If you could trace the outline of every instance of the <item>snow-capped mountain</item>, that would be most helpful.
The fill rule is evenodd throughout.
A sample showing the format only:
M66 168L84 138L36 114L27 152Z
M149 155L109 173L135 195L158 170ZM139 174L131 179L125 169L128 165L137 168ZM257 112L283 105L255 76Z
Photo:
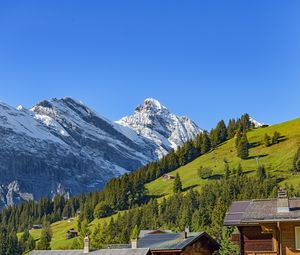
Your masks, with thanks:
M132 171L149 162L157 159L173 148L187 140L195 137L200 130L195 123L185 117L179 117L171 113L157 101L152 99L146 100L143 106L138 107L132 116L123 118L117 122L113 122L99 115L79 101L68 97L59 99L44 100L28 110L21 106L14 108L4 103L0 103L0 208L21 201L40 198L41 196L59 194L75 194L101 188L108 180L127 171Z
M249 117L250 122L253 123L253 124L255 128L262 127L264 125L266 124L264 124L259 122L253 118L251 117Z
M176 149L180 145L190 139L194 139L198 133L203 131L190 119L184 116L177 116L169 111L169 110L158 101L152 98L149 98L144 101L143 105L137 107L132 115L124 117L117 122L117 123L130 128L143 137L155 143L156 147L155 153L159 158L166 154L171 149Z

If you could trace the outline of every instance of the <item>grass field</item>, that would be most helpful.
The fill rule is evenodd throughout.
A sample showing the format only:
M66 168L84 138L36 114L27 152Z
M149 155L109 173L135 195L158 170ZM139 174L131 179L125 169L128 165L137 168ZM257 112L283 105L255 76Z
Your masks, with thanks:
M296 185L300 182L300 174L292 174L289 170L291 169L293 157L297 149L300 145L300 118L294 120L264 128L255 129L247 133L249 142L253 145L250 151L249 159L242 160L236 156L235 144L234 139L229 140L214 150L206 154L199 157L190 163L170 173L174 175L178 172L180 175L184 190L193 187L196 189L201 189L201 185L215 179L222 178L224 171L224 159L226 159L231 169L236 168L240 162L244 172L249 175L254 175L257 168L257 162L255 158L259 156L259 163L264 164L268 173L272 176L283 179L282 184L286 182ZM77 228L77 219L75 218L73 222L62 221L52 224L53 238L51 245L51 249L68 249L74 240L66 240L66 232L71 228ZM163 181L161 177L146 185L149 194L160 198L172 194L173 181ZM263 140L266 133L272 136L275 130L280 132L282 136L281 141L277 144L267 147L263 146ZM197 170L200 166L213 168L213 174L209 179L205 180L201 179L198 175ZM94 220L90 225L91 232L97 224L109 220L110 217L106 218ZM38 240L41 230L31 230L30 232L34 238ZM117 217L115 215L111 217Z
M271 176L275 176L279 178L284 178L284 182L288 182L297 185L300 180L300 174L291 174L289 170L291 169L293 157L297 149L300 145L300 118L295 120L290 121L264 128L255 129L247 133L249 143L251 143L253 147L249 150L249 159L245 160L242 160L236 156L235 141L232 139L220 145L219 147L208 153L199 157L190 163L170 173L170 174L174 175L179 172L184 190L194 186L197 189L201 188L201 184L221 177L224 173L224 159L226 159L231 169L236 168L240 162L245 173L254 174L257 167L257 162L256 157L259 157L259 163L265 165L267 171ZM149 195L158 196L163 196L172 193L173 180L165 181L161 178L159 178L154 181L146 185ZM281 141L277 144L267 147L263 146L263 140L266 133L271 136L273 135L274 131L280 132L282 136ZM213 174L211 178L206 180L199 178L197 171L200 166L212 168Z
M77 228L77 216L75 219L74 217L72 222L69 222L66 220L59 221L52 224L51 223L51 228L53 235L51 243L51 248L52 250L69 249L73 243L74 239L71 239L67 240L66 237L67 231L72 228L78 229ZM114 216L98 219L96 219L89 224L89 228L91 232L93 232L96 225L104 223L105 221L109 221L111 217L116 217L119 215L117 214L112 215ZM36 241L38 241L40 237L41 233L41 229L31 229L30 233ZM23 233L19 233L18 236L19 236ZM118 212L122 214L124 212Z

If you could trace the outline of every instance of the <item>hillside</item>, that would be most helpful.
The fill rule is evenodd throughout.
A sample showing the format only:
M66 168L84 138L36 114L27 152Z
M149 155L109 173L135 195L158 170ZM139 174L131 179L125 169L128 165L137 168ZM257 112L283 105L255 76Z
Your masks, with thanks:
M253 174L257 168L257 162L256 157L259 157L259 163L265 165L268 173L277 178L284 178L284 182L292 183L296 186L300 180L300 174L292 174L288 171L291 169L293 157L297 149L300 145L300 118L268 127L255 129L248 132L247 134L249 142L252 146L248 160L242 160L236 156L235 141L231 139L225 142L217 148L206 154L199 157L187 165L183 166L172 172L169 174L174 175L178 172L181 178L184 190L191 187L200 188L203 182L208 182L215 179L221 178L224 173L224 159L226 159L231 169L236 168L240 162L245 173L249 174ZM161 178L159 178L154 181L146 185L149 195L157 196L161 196L169 194L172 192L172 181L165 181ZM276 130L283 136L278 144L273 145L269 147L264 147L263 142L264 136L267 132L271 137ZM204 180L199 177L197 172L198 166L209 167L213 170L213 175L210 179Z
M300 174L292 174L289 170L292 164L292 160L296 150L300 145L300 118L294 120L263 128L259 128L252 130L247 133L249 142L253 145L250 151L249 159L242 160L236 156L235 144L233 139L226 141L215 149L208 153L199 157L190 163L170 173L174 175L178 172L180 175L184 190L186 190L192 187L196 189L201 189L202 184L221 178L224 173L224 158L228 162L231 169L236 168L239 163L242 163L243 171L248 175L254 175L257 168L257 162L255 158L259 156L259 163L265 165L270 176L273 176L281 180L280 185L284 185L285 182L298 185L300 178ZM65 240L65 232L72 227L76 226L76 221L69 223L65 220L52 224L52 228L54 236L51 245L52 249L67 248L71 245L72 240ZM145 185L147 186L149 195L160 198L172 194L172 189L173 181L163 181L161 177ZM266 133L272 136L275 131L280 132L282 136L280 142L269 147L263 146L263 138ZM197 170L200 166L213 168L213 176L206 180L202 180L198 175ZM110 217L107 218L94 220L90 224L92 231L97 223L110 219ZM35 238L39 238L40 230L32 230L31 233Z

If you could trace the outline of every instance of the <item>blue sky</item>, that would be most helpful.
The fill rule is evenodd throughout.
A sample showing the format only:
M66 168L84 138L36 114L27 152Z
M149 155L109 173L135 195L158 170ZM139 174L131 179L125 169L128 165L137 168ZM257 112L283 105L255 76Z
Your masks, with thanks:
M81 100L101 114L113 120L131 113L135 107L148 97L155 97L177 114L184 114L196 121L201 127L210 129L218 120L238 116L246 111L258 120L271 124L299 117L300 101L300 1L255 0L235 1L231 0L193 1L160 0L114 1L53 0L29 1L0 1L0 99L14 106L21 104L28 107L43 99L55 97L71 96Z

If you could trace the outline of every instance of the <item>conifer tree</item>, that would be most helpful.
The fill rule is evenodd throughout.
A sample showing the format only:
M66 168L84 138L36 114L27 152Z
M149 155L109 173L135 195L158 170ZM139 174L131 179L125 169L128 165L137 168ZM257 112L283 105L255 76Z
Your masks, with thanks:
M221 246L220 251L220 255L236 255L240 254L239 248L240 247L232 242L231 242L230 238L234 230L233 228L227 227L223 227L222 232L222 237L220 243Z
M175 193L180 193L182 190L182 185L180 177L178 173L177 172L175 179L174 178L173 191Z
M242 176L243 175L243 171L241 163L239 163L238 166L237 170L237 174L238 176Z
M264 139L264 143L265 147L268 147L272 144L270 142L271 138L268 134L265 134Z
M300 171L300 147L299 147L294 156L293 162L293 166L294 170L299 171Z
M234 137L236 132L236 123L234 119L230 119L228 123L227 132L227 138L230 139Z
M242 138L242 133L239 131L237 131L235 139L235 144L236 148L237 148Z
M247 133L243 133L242 137L237 147L237 153L238 157L240 157L242 159L247 159L249 155L249 145L248 140L246 134Z
M275 131L272 138L272 144L277 144L279 142L280 134L279 132Z
M227 128L225 123L224 120L222 120L217 124L217 128L216 126L219 142L220 143L221 143L225 141L226 141L227 137Z
M131 234L130 238L133 239L137 239L139 234L139 230L137 225L136 224L131 232Z
M44 221L40 239L38 243L37 244L37 249L40 250L51 250L50 245L52 237L52 232L50 224L48 221Z
M224 167L225 179L228 179L230 176L231 172L230 171L229 164L226 162L224 162Z
M207 153L211 148L211 142L209 137L207 131L204 131L203 134L202 141L201 150L201 154Z
M262 180L266 179L267 176L266 171L264 165L260 166L258 166L257 172L257 176L260 181L264 181Z
M222 239L221 238L223 223L224 217L227 210L227 206L221 198L219 198L212 212L212 233L214 237L218 240Z

